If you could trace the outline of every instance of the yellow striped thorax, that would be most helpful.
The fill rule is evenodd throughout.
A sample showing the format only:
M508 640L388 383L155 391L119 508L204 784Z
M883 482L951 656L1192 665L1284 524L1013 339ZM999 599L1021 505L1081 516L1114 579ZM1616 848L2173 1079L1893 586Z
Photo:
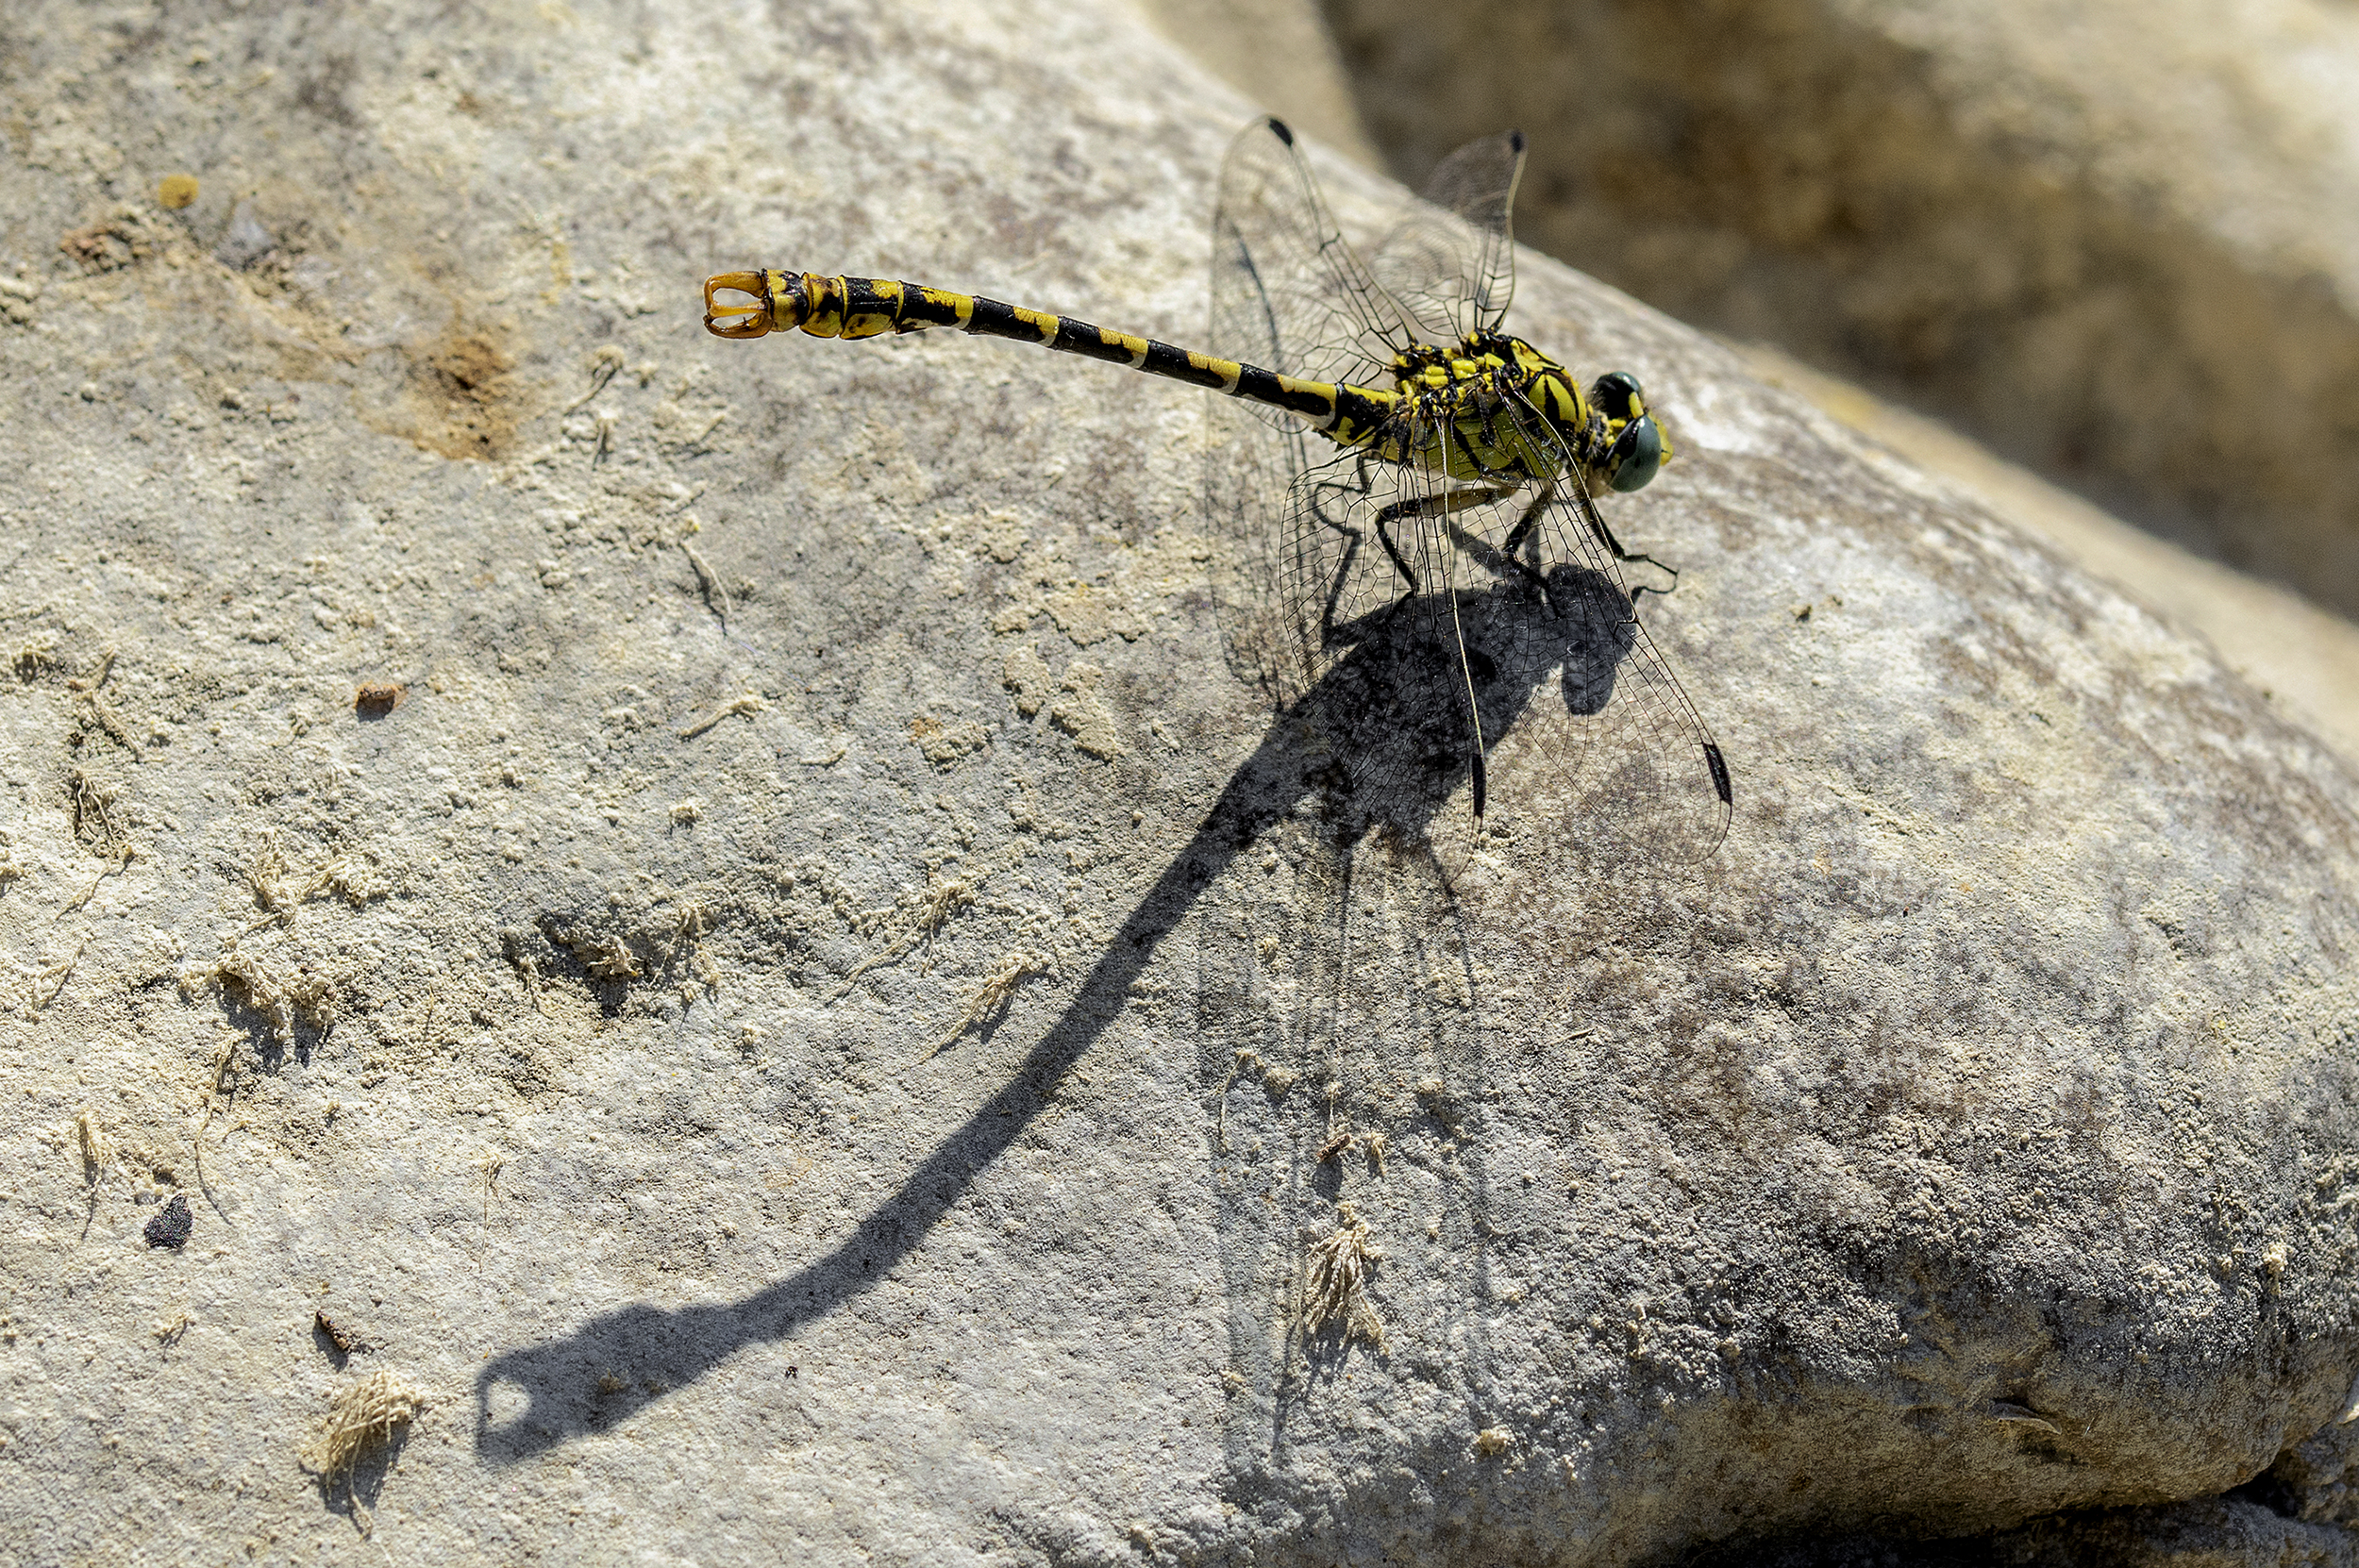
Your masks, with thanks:
M1670 456L1670 447L1647 411L1637 381L1623 372L1601 376L1586 397L1564 366L1518 338L1482 331L1449 348L1418 344L1396 359L1397 401L1386 429L1329 433L1348 444L1365 443L1389 460L1410 462L1468 482L1542 481L1558 476L1562 465L1546 436L1531 428L1526 408L1541 416L1595 488L1640 489Z

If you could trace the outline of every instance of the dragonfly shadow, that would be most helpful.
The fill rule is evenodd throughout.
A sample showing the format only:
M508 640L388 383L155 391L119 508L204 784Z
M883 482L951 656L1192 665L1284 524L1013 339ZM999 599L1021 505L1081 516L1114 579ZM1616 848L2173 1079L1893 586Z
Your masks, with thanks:
M496 1355L477 1374L476 1452L494 1463L515 1462L622 1422L649 1402L694 1382L744 1347L785 1338L879 1284L1045 1109L1062 1078L1116 1018L1162 941L1186 918L1211 885L1265 828L1311 802L1345 844L1380 828L1417 837L1468 773L1471 752L1457 648L1438 645L1432 627L1448 625L1464 640L1485 737L1502 736L1542 689L1527 675L1518 692L1499 671L1561 671L1560 700L1575 712L1603 703L1631 642L1629 600L1603 575L1561 567L1544 593L1529 581L1459 595L1453 619L1446 602L1356 627L1350 650L1297 701L1280 711L1256 751L1234 773L1194 835L1131 911L1065 1008L1005 1085L940 1143L838 1244L788 1276L735 1302L665 1309L638 1303L594 1319L564 1337ZM1530 654L1539 636L1563 647L1560 663L1537 663ZM524 1408L494 1422L492 1410L522 1393Z

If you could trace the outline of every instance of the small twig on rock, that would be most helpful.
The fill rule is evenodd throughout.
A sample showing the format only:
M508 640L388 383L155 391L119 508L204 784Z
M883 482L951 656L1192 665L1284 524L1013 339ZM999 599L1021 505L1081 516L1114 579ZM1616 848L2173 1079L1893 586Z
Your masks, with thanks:
M766 704L759 695L747 694L738 698L711 716L677 733L681 740L694 739L716 726L728 717L743 714L748 716L765 711Z
M946 1048L970 1028L1006 1010L1016 989L1026 978L1049 973L1051 967L1046 960L1025 950L1012 951L969 999L959 1020L927 1051L921 1060L929 1059Z
M682 541L679 546L696 572L709 609L712 609L725 627L731 614L731 607L726 588L718 575L693 547Z

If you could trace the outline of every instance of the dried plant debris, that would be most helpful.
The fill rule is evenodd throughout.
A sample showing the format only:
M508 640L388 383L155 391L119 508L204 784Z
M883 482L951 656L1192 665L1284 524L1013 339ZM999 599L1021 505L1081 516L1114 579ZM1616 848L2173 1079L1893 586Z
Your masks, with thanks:
M115 805L120 791L114 786L77 767L70 771L68 784L74 834L76 840L110 853L122 847L125 837Z
M974 905L978 885L993 873L987 870L972 881L962 878L936 879L913 898L904 898L888 918L901 926L885 947L858 963L824 1003L829 1007L850 993L869 971L895 961L922 946L929 949L933 938L941 931L951 914ZM925 973L931 959L919 970Z
M488 1224L490 1205L494 1197L502 1195L498 1184L505 1161L505 1154L496 1148L485 1145L469 1162L476 1173L482 1198L484 1222Z
M610 935L601 940L584 940L573 945L575 954L593 976L602 979L627 980L640 977L642 973L632 953L619 936Z
M711 933L714 927L713 919L701 901L691 898L680 904L674 912L671 927L662 940L662 958L668 964L683 944L694 944L702 937Z
M85 1187L94 1191L108 1168L113 1163L113 1149L94 1110L86 1107L77 1113L75 1124L79 1147Z
M92 939L86 935L73 951L61 959L51 959L31 970L17 970L9 977L10 983L0 987L0 1000L37 1017L59 998Z
M12 655L11 667L19 681L28 684L38 679L44 674L59 668L62 663L54 636L40 633L21 643Z
M300 1022L324 1040L336 1024L338 993L334 979L299 965L284 970L240 949L235 937L224 939L222 954L210 966L184 971L179 979L184 994L210 982L236 993L245 1003L269 1018L276 1040L290 1049L296 1044L296 1026Z
M347 1357L355 1353L376 1349L375 1343L358 1332L332 1320L324 1309L315 1309L314 1327L340 1355Z
M929 1059L950 1045L971 1028L1001 1017L1012 1003L1014 992L1028 978L1051 973L1051 965L1043 958L1021 949L1009 954L969 999L960 1018L925 1054Z
M396 1431L430 1406L426 1393L389 1369L378 1369L338 1393L320 1435L301 1458L328 1483L347 1475L368 1453L393 1441Z
M142 1231L150 1249L160 1247L177 1250L185 1245L192 1231L192 1214L185 1194L176 1193L160 1212L147 1222Z
M678 738L684 740L694 739L718 726L728 717L742 715L750 716L763 712L768 705L759 695L747 694L739 697L713 713L678 731Z
M357 715L363 719L377 719L389 714L406 699L408 689L407 683L390 682L368 682L356 686L354 705Z
M319 1476L323 1491L332 1490L340 1479L348 1479L357 1466L373 1452L393 1443L398 1431L430 1406L426 1392L387 1369L379 1369L337 1394L325 1426L313 1443L299 1458ZM350 1496L355 1519L365 1532L369 1527L369 1515L357 1494Z
M287 868L285 857L275 834L264 834L244 869L244 877L257 908L279 919L292 916L294 899L282 886Z
M1312 1247L1299 1317L1304 1331L1314 1334L1330 1322L1341 1324L1346 1343L1354 1337L1365 1338L1380 1350L1387 1349L1384 1329L1364 1293L1369 1268L1384 1255L1372 1244L1370 1226L1360 1218L1351 1201L1337 1204L1337 1230Z

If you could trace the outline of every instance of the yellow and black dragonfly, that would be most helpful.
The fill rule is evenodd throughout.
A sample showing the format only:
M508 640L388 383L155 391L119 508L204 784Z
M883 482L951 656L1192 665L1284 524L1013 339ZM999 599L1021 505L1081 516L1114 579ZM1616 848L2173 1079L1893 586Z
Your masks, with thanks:
M1240 134L1224 161L1214 226L1209 351L1187 350L1051 313L912 283L779 270L725 273L705 281L706 327L718 336L747 339L788 329L853 340L939 326L1037 343L1221 392L1232 411L1213 445L1205 492L1218 537L1213 580L1230 660L1286 704L1298 704L1355 656L1386 675L1365 702L1386 710L1382 724L1336 736L1332 761L1365 800L1364 819L1425 832L1463 784L1471 810L1447 814L1610 872L1647 861L1693 862L1714 852L1731 819L1731 777L1720 749L1637 616L1623 564L1654 559L1624 549L1596 506L1598 495L1642 490L1672 455L1635 376L1613 371L1583 389L1564 366L1500 327L1514 290L1513 198L1525 156L1520 132L1482 140L1454 153L1364 257L1344 239L1295 136L1270 118Z

